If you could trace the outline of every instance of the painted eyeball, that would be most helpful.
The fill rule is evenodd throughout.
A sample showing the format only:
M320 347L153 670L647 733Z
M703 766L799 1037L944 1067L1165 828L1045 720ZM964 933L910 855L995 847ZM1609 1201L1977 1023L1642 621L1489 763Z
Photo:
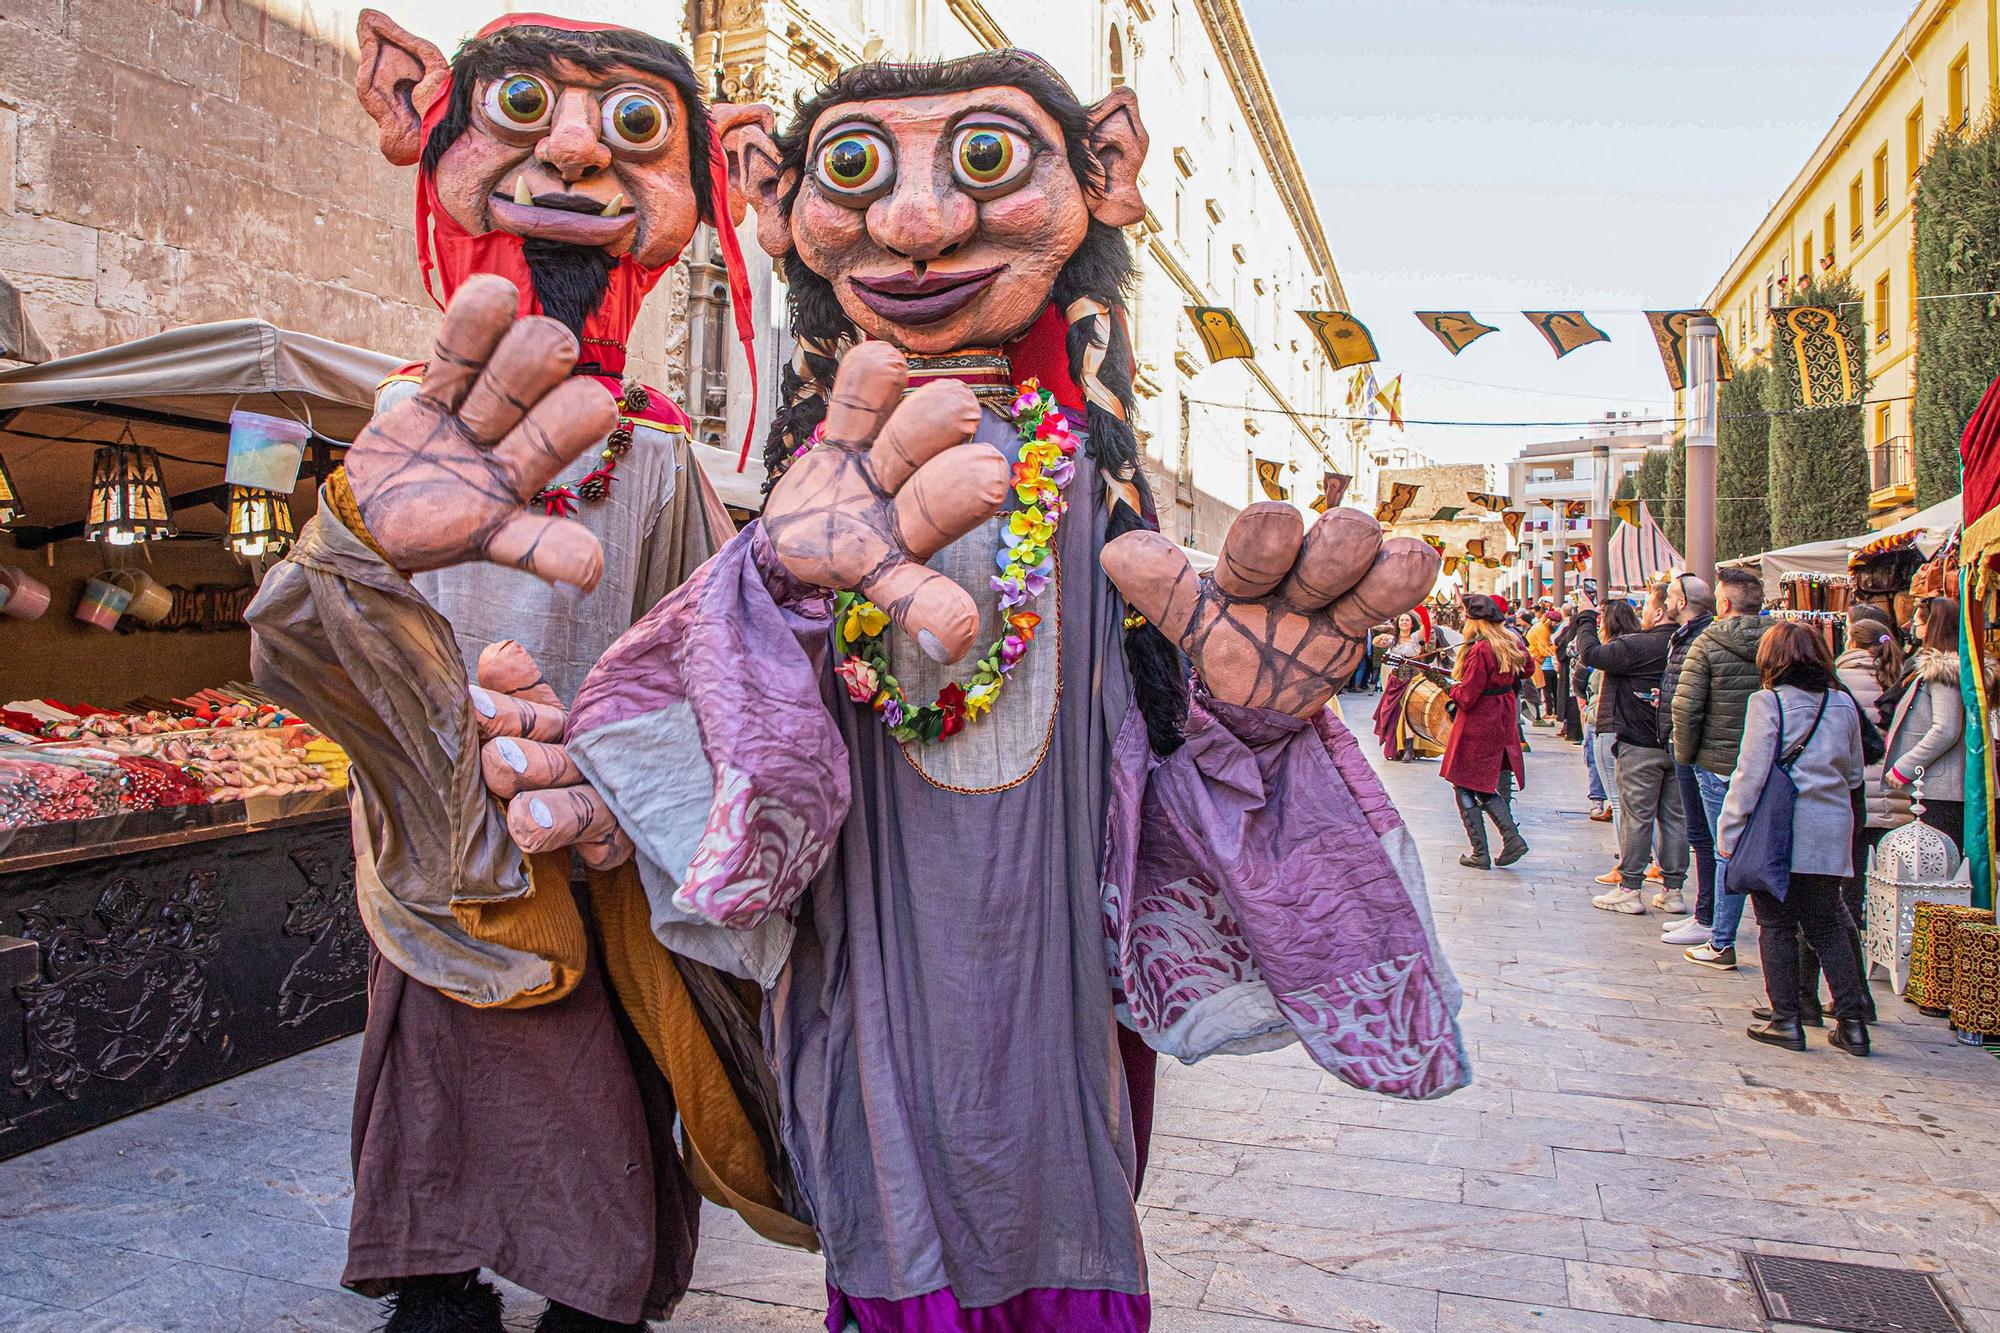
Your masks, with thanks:
M954 171L959 181L970 189L985 190L1005 185L1019 177L1032 161L1032 151L1024 136L1015 131L994 124L962 128L955 138L953 159Z
M893 176L893 159L889 145L878 135L869 131L855 129L838 132L827 139L819 150L816 172L820 184L837 195L858 196L869 194L886 186Z
M484 110L491 121L502 128L519 131L531 131L547 128L552 121L555 98L548 85L540 77L525 73L503 75L488 85L484 98Z
M645 152L659 147L666 139L671 126L671 116L658 97L644 90L624 89L613 93L603 102L602 127L606 141L613 147L630 152Z

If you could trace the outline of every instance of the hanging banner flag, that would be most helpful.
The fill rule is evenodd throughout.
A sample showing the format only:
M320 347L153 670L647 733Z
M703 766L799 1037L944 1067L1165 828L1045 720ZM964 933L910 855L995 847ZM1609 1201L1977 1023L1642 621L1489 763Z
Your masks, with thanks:
M1255 469L1258 480L1267 498L1274 501L1286 501L1289 497L1288 490L1283 483L1283 464L1259 458L1255 460Z
M1686 357L1686 325L1691 318L1710 314L1705 310L1681 310L1677 311L1644 311L1655 338L1671 389L1677 393L1684 391L1687 380ZM1717 338L1719 380L1726 381L1733 377L1733 368L1723 341Z
M1456 574L1462 559L1457 556L1445 555L1443 559L1442 571L1445 576L1452 576Z
M1518 542L1525 511L1510 509L1501 511L1502 521L1510 538Z
M1852 346L1835 307L1789 306L1771 310L1780 335L1791 346L1795 370L1791 390L1794 407L1805 409L1850 405L1860 398Z
M1489 333L1497 331L1497 327L1484 324L1467 311L1418 311L1414 315L1455 357L1473 342Z
M1431 521L1453 521L1464 510L1464 506L1445 506L1439 508L1433 516Z
M1210 363L1231 359L1251 359L1255 353L1252 344L1233 312L1226 307L1189 306L1185 308L1201 339Z
M1364 325L1350 313L1339 311L1301 311L1296 312L1308 325L1336 369L1345 369L1380 360L1372 335Z
M1310 507L1317 512L1324 513L1339 506L1346 490L1352 479L1348 476L1329 471L1323 472L1321 494L1312 501Z
M1465 547L1465 553L1468 558L1484 562L1486 558L1484 537L1467 540Z
M1615 499L1611 505L1611 514L1623 523L1637 525L1642 504L1638 499Z
M1444 551L1444 542L1441 536L1426 534L1420 539L1442 555Z
M1566 519L1572 520L1586 516L1588 509L1588 502L1581 500L1570 500L1561 502L1561 506Z
M1397 430L1405 429L1402 413L1402 376L1400 372L1386 389L1379 390L1375 396L1375 401L1383 407L1388 416L1390 425Z
M1510 502L1507 496L1492 493L1466 492L1467 498L1475 505L1488 512L1499 513L1507 509Z
M1548 342L1559 359L1579 348L1593 343L1610 341L1607 335L1590 323L1582 311L1523 311L1523 315Z
M1379 503L1375 512L1376 521L1385 526L1396 522L1414 499L1420 488L1418 484L1396 482L1391 484L1391 495Z

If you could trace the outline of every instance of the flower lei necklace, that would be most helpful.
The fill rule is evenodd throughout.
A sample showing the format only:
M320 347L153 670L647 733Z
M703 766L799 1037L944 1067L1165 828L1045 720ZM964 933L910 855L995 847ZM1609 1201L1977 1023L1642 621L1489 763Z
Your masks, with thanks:
M628 414L642 412L649 406L650 396L644 386L635 382L624 385L617 403L620 420L608 437L600 454L601 466L574 482L547 487L536 493L529 501L529 506L539 506L545 515L566 518L575 512L579 500L595 502L608 498L618 462L633 446L634 428Z
M889 668L886 640L890 617L865 597L849 590L837 594L835 606L836 671L853 702L869 704L896 741L933 743L957 732L992 708L1007 677L1025 656L1041 617L1026 607L1048 588L1055 567L1053 540L1068 504L1062 492L1074 474L1077 443L1053 395L1031 378L1020 386L1010 408L1022 447L1013 471L1013 489L1021 507L1010 515L1002 533L1004 546L995 556L1001 574L990 578L1004 616L1005 630L978 660L968 684L947 683L929 705L913 706Z

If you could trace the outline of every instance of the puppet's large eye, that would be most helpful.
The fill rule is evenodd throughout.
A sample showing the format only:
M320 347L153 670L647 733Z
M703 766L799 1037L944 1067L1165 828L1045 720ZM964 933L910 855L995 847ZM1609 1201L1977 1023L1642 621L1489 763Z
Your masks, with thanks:
M838 195L861 195L870 193L889 183L892 170L892 155L888 144L877 134L861 130L849 130L835 134L823 143L818 156L817 176L822 185Z
M659 98L648 92L632 89L613 92L603 103L602 122L604 135L613 146L627 151L642 152L657 148L666 140L670 125L670 116Z
M1025 137L1013 130L997 125L963 127L957 134L954 145L954 171L961 183L973 189L983 190L1007 184L1019 176L1032 161L1032 150Z
M555 100L547 84L533 74L517 73L503 76L489 85L484 97L484 110L495 124L511 130L540 130L550 125Z

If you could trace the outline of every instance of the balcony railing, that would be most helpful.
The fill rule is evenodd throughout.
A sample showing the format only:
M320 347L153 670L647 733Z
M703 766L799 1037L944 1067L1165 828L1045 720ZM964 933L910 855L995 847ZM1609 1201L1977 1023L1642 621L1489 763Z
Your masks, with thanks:
M1871 474L1871 491L1879 497L1883 492L1914 490L1914 462L1912 445L1908 437L1893 437L1870 450Z

